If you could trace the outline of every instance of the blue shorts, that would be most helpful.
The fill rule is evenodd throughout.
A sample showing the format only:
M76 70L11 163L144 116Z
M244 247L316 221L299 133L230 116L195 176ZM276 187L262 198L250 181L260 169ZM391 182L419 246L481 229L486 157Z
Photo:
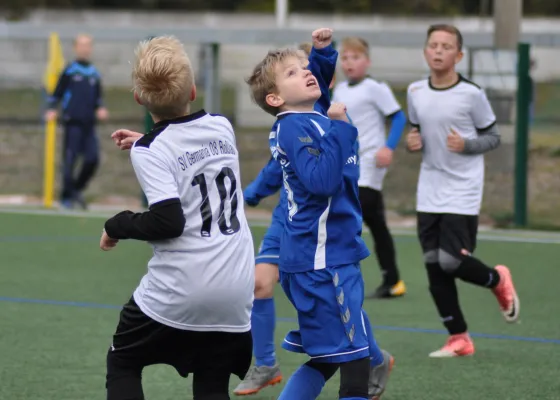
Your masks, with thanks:
M287 350L306 354L316 361L328 363L340 363L368 357L369 353L369 344L362 312L364 296L364 283L358 263L344 266L297 273L287 273L280 271L280 282L288 298L297 310L299 329L288 333L284 340L282 347Z
M269 235L267 231L259 247L258 254L255 259L256 264L266 263L271 264L278 265L279 261L280 247L280 239L281 238Z

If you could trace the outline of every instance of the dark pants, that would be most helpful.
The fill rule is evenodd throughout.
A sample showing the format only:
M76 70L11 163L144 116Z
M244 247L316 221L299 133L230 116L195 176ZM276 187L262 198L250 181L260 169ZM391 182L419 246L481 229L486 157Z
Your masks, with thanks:
M396 261L396 254L393 239L387 225L383 197L382 192L380 191L365 187L359 187L359 198L362 210L363 220L369 229L373 237L374 247L378 262L383 275L383 284L389 286L395 285L400 279Z
M153 320L143 313L131 298L121 311L118 325L110 348L107 355L107 373L106 378L107 400L144 400L142 381L142 372L145 367L158 364L173 366L180 376L185 377L193 373L193 400L228 400L230 375L234 374L243 380L251 364L252 354L252 337L250 331L241 333L219 332L215 331L203 332L182 330L167 326Z
M75 195L84 190L96 171L99 163L99 147L94 124L67 123L65 126L63 150L63 185L61 197L63 201L73 199ZM76 178L74 171L77 161L80 156L82 157L82 166Z

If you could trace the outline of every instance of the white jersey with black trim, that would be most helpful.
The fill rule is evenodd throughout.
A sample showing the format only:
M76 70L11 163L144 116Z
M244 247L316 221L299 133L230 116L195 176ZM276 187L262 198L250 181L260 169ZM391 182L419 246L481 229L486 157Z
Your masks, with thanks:
M464 154L452 152L447 147L448 136L453 130L466 140L477 138L478 132L491 128L496 122L495 115L484 91L478 86L462 77L460 77L457 83L445 89L434 88L428 79L420 80L409 85L407 95L408 110L410 123L419 128L423 146L423 155L417 190L417 211L432 213L448 213L466 215L478 215L481 207L484 179L484 156L480 154Z
M377 81L369 76L357 83L351 83L347 81L337 84L333 92L333 102L339 102L345 104L353 124L358 130L359 153L360 163L360 175L358 183L359 187L367 187L377 190L382 190L383 182L387 169L376 167L376 153L386 145L386 118L400 111L401 107L397 101L391 89L386 83Z
M137 177L150 205L169 199L179 198L186 221L182 236L172 239L149 242L153 247L153 256L148 264L148 270L134 293L134 299L144 313L160 323L180 329L198 331L249 332L254 288L254 250L252 236L244 212L238 153L233 128L225 117L212 115L200 111L188 116L156 124L153 130L135 143L131 151L131 159Z

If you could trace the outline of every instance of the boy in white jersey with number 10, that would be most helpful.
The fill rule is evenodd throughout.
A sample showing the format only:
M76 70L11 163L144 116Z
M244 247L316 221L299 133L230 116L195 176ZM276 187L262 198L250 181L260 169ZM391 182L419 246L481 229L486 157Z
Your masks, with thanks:
M135 173L149 203L149 211L142 213L123 211L107 221L100 245L103 250L111 250L122 239L135 239L149 242L153 248L153 255L148 264L148 270L128 303L124 305L107 357L107 400L144 400L141 378L144 367L155 364L171 365L184 378L193 373L193 395L195 399L228 400L230 374L236 374L242 379L250 367L252 352L250 315L253 301L254 281L254 253L252 237L243 209L244 200L240 186L240 169L233 128L225 117L207 114L204 110L191 113L190 106L196 95L193 70L182 44L174 37L158 37L138 45L133 72L135 100L149 111L155 122L152 131L135 141L130 154ZM113 137L123 149L132 136L117 132Z
M422 151L422 161L417 190L417 229L428 277L430 291L441 318L450 335L446 344L440 349L431 353L429 357L451 357L471 355L475 352L473 341L468 334L467 324L460 308L455 278L478 286L490 289L497 299L502 312L507 322L517 321L519 314L519 301L509 269L501 264L492 269L472 255L475 250L484 179L484 153L496 148L501 141L496 127L496 118L484 91L479 87L456 72L455 66L462 58L463 39L458 29L449 25L433 25L428 30L424 54L430 69L430 78L410 84L408 88L408 108L410 124L414 127L407 137L407 146L410 151Z
M397 146L406 125L406 117L388 84L377 81L367 75L370 63L368 42L355 36L341 40L341 64L347 80L336 85L333 94L333 101L345 104L352 122L358 129L359 155L360 162L359 195L363 218L373 237L375 252L383 277L383 281L376 290L366 297L372 298L395 298L405 294L406 288L399 275L394 242L386 222L382 188L387 169L392 161L393 152ZM387 119L392 121L388 137L385 131L385 123Z

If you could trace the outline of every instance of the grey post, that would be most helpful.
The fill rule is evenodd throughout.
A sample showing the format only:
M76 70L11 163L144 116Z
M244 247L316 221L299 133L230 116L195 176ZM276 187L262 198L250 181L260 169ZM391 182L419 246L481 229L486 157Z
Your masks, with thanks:
M218 43L206 43L204 46L204 109L210 113L221 113L221 92L219 64L220 60L220 47Z

